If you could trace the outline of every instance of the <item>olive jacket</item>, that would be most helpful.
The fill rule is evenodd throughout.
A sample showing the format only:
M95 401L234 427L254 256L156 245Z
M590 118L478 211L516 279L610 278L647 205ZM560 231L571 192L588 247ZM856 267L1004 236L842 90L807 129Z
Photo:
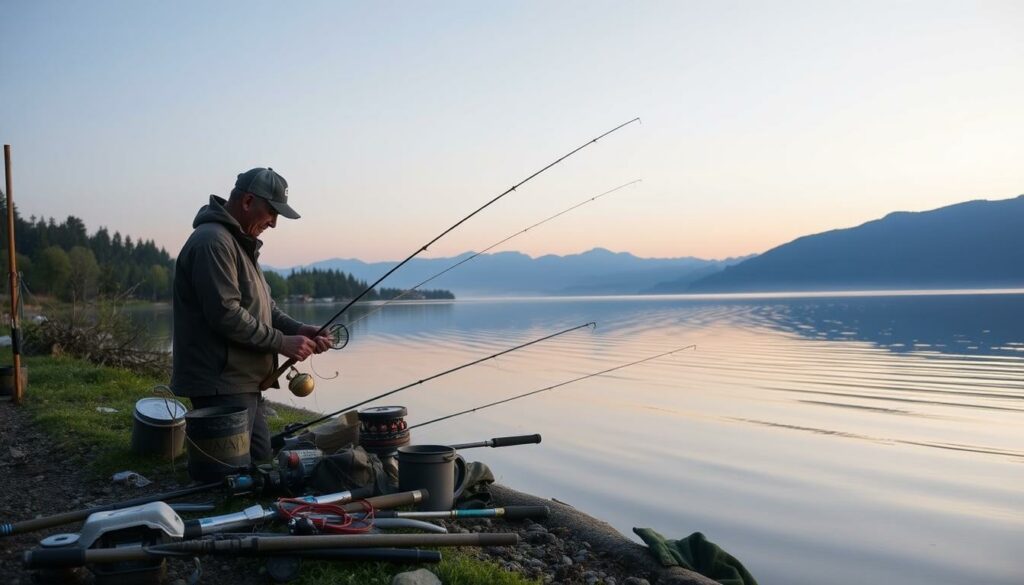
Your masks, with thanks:
M209 203L200 209L193 223L194 230L177 257L173 285L173 347L171 388L178 396L203 396L257 392L261 381L277 367L277 355L282 346L284 335L295 335L302 324L277 308L258 262L261 240L243 233L240 224L225 210L225 199L211 195Z

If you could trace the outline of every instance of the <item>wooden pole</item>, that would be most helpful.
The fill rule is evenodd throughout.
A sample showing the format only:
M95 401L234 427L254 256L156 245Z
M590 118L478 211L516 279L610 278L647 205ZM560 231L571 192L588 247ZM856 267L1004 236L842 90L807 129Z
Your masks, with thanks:
M15 220L14 204L12 188L11 153L10 145L4 145L8 239L9 279L11 302L11 334L13 361L13 389L12 400L14 404L21 404L23 396L23 386L20 359L20 328L18 307L19 287L18 275L16 263L15 235L14 230Z

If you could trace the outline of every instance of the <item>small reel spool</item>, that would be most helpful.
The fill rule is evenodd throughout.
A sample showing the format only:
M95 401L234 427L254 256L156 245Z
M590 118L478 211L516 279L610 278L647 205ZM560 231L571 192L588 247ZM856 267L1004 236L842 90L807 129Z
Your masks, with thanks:
M348 328L344 325L340 323L334 323L327 329L332 340L331 348L335 350L343 349L349 343L350 335Z

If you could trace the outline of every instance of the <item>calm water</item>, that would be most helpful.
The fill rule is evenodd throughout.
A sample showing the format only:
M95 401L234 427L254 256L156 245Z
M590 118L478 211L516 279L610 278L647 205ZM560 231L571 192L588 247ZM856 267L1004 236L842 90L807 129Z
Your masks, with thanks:
M1011 584L1024 583L1024 293L978 294L736 298L720 297L630 297L591 299L491 300L392 305L353 322L350 346L314 359L312 366L321 376L316 393L304 400L277 390L272 399L320 411L334 410L500 350L586 321L598 321L597 330L569 334L405 391L378 403L407 405L411 425L693 343L697 349L414 430L415 443L460 443L514 434L542 433L542 445L464 451L465 456L488 463L500 482L542 496L560 499L607 521L629 536L633 526L652 527L671 538L700 531L742 560L762 584ZM287 308L297 319L324 322L338 307L302 305Z

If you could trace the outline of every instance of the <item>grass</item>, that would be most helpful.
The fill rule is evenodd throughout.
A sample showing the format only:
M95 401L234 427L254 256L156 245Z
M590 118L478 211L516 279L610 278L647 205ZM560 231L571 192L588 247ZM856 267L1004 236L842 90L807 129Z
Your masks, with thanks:
M28 382L22 406L62 452L82 453L82 465L96 476L107 477L116 471L131 470L156 481L171 477L182 483L189 481L185 471L185 455L172 462L162 458L137 455L130 448L134 406L138 399L152 395L153 389L168 381L135 374L124 370L95 365L83 360L66 357L35 356L22 358L22 364L28 368ZM421 566L371 562L334 563L322 561L304 561L300 578L294 582L300 585L350 584L387 585L395 574ZM536 585L541 582L505 570L495 563L479 560L463 550L447 548L442 551L442 563L428 567L447 585L466 585L482 583L501 585ZM278 415L268 421L272 432L278 432L288 423L311 420L316 414L276 403L272 406ZM237 510L256 502L239 498L226 503L222 509ZM11 348L1 348L0 364L12 364ZM245 560L239 567L252 567L254 580L259 570L259 563ZM100 406L117 412L99 412Z

